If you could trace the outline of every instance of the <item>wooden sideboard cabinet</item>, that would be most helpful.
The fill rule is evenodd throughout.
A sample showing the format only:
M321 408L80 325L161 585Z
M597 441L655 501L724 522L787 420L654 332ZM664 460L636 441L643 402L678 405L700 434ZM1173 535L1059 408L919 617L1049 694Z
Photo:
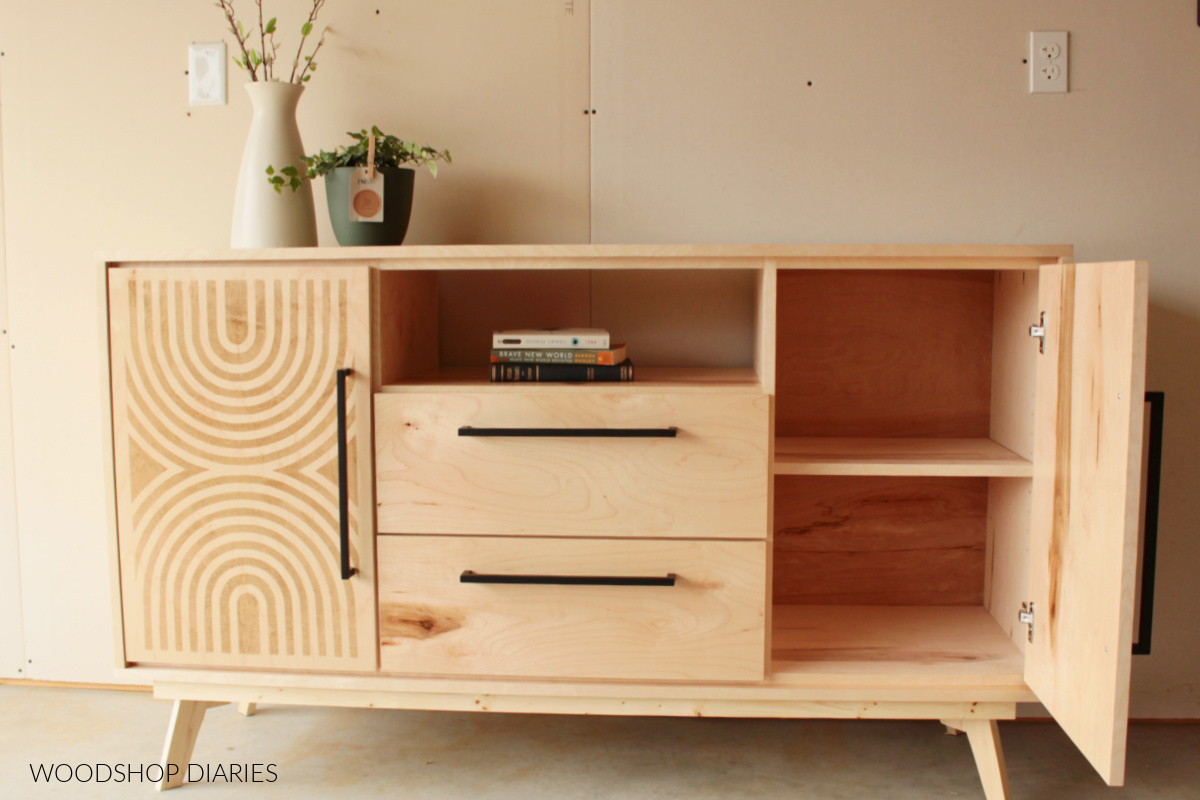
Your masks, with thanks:
M102 264L110 395L113 583L119 665L153 681L157 697L176 701L163 764L187 764L206 708L231 702L546 713L940 720L969 735L987 798L1009 796L995 720L1014 718L1017 702L1041 701L1110 785L1123 782L1139 496L1148 266L1141 262L1074 264L1069 246L505 246L319 249L117 256ZM490 335L495 328L601 326L628 345L638 380L620 384L492 384L487 381Z

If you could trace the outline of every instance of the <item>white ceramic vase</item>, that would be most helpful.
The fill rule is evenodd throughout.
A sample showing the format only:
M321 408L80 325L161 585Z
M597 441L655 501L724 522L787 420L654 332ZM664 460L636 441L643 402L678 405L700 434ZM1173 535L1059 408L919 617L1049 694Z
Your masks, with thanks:
M234 202L231 242L233 248L307 247L317 245L316 221L311 182L306 180L296 192L285 186L281 195L270 185L266 172L267 166L282 167L290 164L303 171L302 156L305 152L298 129L295 112L304 89L302 85L280 82L252 82L245 85L253 106L253 117L243 155Z

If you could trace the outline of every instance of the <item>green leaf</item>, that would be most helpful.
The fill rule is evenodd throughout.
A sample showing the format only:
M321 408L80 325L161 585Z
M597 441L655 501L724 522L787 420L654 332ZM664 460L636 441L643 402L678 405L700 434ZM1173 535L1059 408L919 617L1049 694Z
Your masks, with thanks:
M367 165L368 144L367 136L374 135L376 140L376 166L382 168L393 167L408 163L418 166L426 165L435 178L439 171L435 161L451 162L448 150L443 152L429 146L403 140L385 133L375 124L369 130L365 128L358 132L346 132L352 143L335 147L332 151L320 150L314 155L301 157L308 168L308 177L312 178L326 175L336 167L361 167Z
M237 28L240 35L241 35L244 39L246 35L244 27L242 22L238 20L237 24Z
M260 65L262 61L261 57L257 51L252 48L249 52L252 64L256 67Z
M293 176L293 177L297 175L298 173L297 167L289 165L282 168L278 171L284 175Z
M311 22L306 22L301 30L302 36L307 37L312 32L313 26Z
M276 28L276 24L277 18L271 18L267 23L265 31L266 34L271 34L275 32Z
M274 175L275 173L274 167L269 165L266 169L266 174L270 176Z
M297 191L300 187L302 183L302 179L297 176L293 176L290 181L290 186L293 192Z

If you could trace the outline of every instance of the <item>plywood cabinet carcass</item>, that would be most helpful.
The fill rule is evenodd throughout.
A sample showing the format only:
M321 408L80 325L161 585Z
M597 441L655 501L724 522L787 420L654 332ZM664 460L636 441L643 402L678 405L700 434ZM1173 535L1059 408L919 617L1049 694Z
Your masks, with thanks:
M187 758L205 708L225 701L558 713L928 719L968 732L989 798L1007 794L995 720L1014 718L1017 703L1041 700L1109 783L1123 781L1141 444L1147 268L1144 263L1074 264L1067 246L533 246L290 251L119 258L106 263L121 666L152 676L158 696L177 701L167 759ZM490 384L487 373L490 330L552 324L550 310L573 309L572 325L609 328L637 364L637 381L625 384Z

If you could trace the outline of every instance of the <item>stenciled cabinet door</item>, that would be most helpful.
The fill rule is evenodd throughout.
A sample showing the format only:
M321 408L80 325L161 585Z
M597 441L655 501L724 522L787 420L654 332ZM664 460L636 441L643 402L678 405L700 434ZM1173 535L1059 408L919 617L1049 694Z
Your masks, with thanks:
M1025 681L1106 781L1119 786L1124 777L1142 447L1148 272L1145 262L1052 265L1042 269L1041 292L1045 314L1044 361L1039 365L1029 592L1034 609L1034 624L1026 654Z
M377 665L371 451L370 269L363 267L236 267L184 265L108 270L111 378L119 562L125 660L150 664L372 671Z

